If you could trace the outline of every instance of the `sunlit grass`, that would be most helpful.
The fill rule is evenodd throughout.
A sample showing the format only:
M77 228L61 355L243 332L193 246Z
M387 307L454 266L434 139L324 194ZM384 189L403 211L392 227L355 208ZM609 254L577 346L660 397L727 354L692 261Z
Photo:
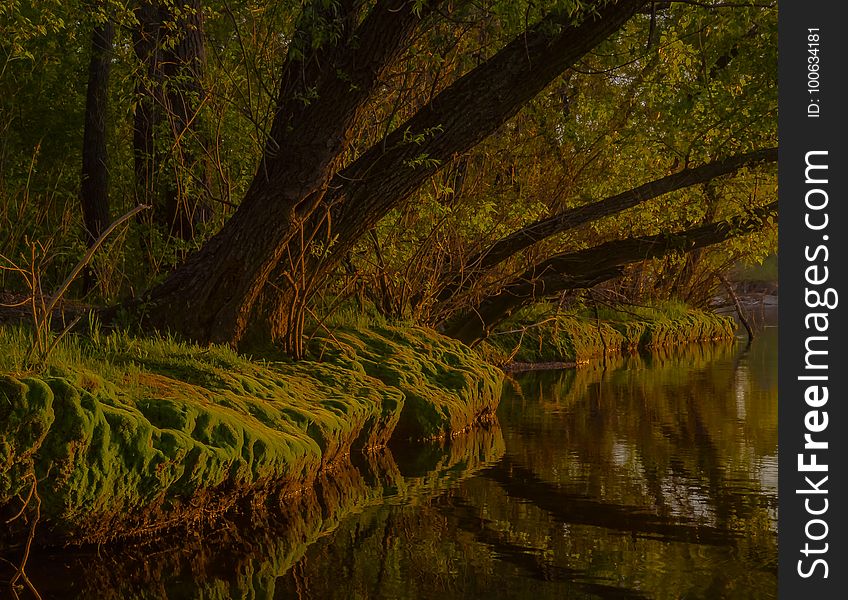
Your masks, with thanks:
M0 326L0 372L18 376L48 374L56 376L67 376L72 373L93 373L105 380L118 382L129 391L137 386L139 373L144 370L143 364L151 362L170 365L176 369L193 362L233 370L250 365L249 357L243 357L229 347L216 345L205 347L183 341L171 335L154 333L141 337L124 330L101 330L98 326L89 327L86 334L70 333L57 342L49 354L37 363L33 363L31 349L35 342L33 329L25 324Z

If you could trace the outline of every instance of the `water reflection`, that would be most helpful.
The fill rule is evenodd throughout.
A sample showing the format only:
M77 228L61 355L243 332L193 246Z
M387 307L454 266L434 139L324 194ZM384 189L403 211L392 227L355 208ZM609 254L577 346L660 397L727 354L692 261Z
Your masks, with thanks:
M614 360L578 370L524 374L513 381L498 412L507 452L498 462L441 494L410 505L373 507L308 550L305 559L281 581L285 594L314 598L480 598L772 598L776 596L776 465L777 447L776 330L765 330L750 348L713 344Z
M511 380L498 413L500 424L423 450L398 448L342 465L322 479L314 491L286 501L268 521L233 524L173 550L150 556L145 550L84 557L43 557L30 568L44 598L479 598L772 598L776 596L777 405L775 329L766 329L750 348L711 344L643 356L623 357L577 370L527 373Z
M184 540L165 549L140 547L125 549L109 548L86 554L40 553L30 559L27 572L43 598L80 599L170 599L266 599L288 597L281 589L281 577L297 578L297 569L306 563L308 549L323 538L344 539L349 525L365 522L370 507L412 506L436 496L501 458L505 450L501 427L495 422L452 440L421 446L416 454L398 453L397 459L390 450L359 456L355 462L341 462L320 476L313 488L297 496L283 498L273 512L246 514L194 539ZM357 547L359 533L347 541Z

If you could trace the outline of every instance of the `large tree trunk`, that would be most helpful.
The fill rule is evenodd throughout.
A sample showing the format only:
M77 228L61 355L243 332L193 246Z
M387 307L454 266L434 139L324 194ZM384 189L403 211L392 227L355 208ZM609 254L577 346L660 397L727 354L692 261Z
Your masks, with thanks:
M80 195L87 245L91 247L110 222L110 209L109 202L106 128L108 96L108 83L114 32L114 25L110 19L103 24L95 27L92 36L92 44L84 121L81 191ZM84 288L87 292L94 283L94 274L87 268L84 277Z
M577 24L564 15L553 14L520 35L492 57L453 83L384 140L376 144L334 178L320 208L302 229L303 244L299 238L292 239L283 262L279 262L272 279L273 285L266 286L253 318L255 331L279 339L290 339L289 345L295 345L302 316L298 310L326 275L336 266L359 239L394 207L398 206L453 157L472 148L506 122L553 80L627 22L644 3L640 0L623 0L609 3L594 12L589 11ZM308 247L311 240L317 240L329 252L316 258Z
M557 255L541 263L506 285L499 293L487 298L477 306L454 320L446 329L445 334L472 345L487 336L495 326L514 313L517 309L530 303L568 290L589 287L618 276L626 265L647 259L663 256L672 252L686 252L718 243L762 228L769 219L777 220L777 201L755 210L752 214L677 232L612 241L585 250Z
M348 147L350 132L362 107L370 98L384 72L407 47L420 20L437 1L427 3L420 12L407 0L385 0L378 2L356 29L357 2L343 3L338 17L342 32L337 41L312 53L291 52L284 71L277 110L264 158L241 206L220 232L148 295L152 303L149 314L153 325L177 331L197 341L237 343L245 331L250 311L274 265L281 260L287 244L307 215L322 198L342 152ZM310 102L304 102L304 90L310 90Z

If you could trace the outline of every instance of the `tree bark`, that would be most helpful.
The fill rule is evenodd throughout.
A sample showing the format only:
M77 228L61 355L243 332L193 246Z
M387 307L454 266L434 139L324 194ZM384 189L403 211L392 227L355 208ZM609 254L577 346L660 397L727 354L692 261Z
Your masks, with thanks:
M487 298L476 307L457 318L447 326L446 334L469 344L474 344L487 336L493 328L520 308L530 303L559 293L566 290L590 287L621 274L624 266L647 259L659 257L672 252L686 252L718 243L762 228L769 218L777 220L777 201L743 216L737 216L732 219L676 232L611 241L589 249L556 255L530 269L508 284L497 294Z
M95 26L92 36L92 44L84 121L81 188L80 195L87 247L91 247L110 222L110 208L108 188L108 176L106 127L108 100L108 83L114 32L114 24L110 19L101 25ZM84 290L88 291L94 283L94 274L87 268L84 277Z
M144 67L144 77L137 87L139 97L134 120L134 144L136 179L139 201L154 206L154 219L170 235L184 239L192 239L199 225L210 218L211 211L206 192L205 141L199 131L198 112L203 93L201 83L205 58L201 0L177 0L173 8L155 1L143 0L135 10L138 26L133 33L135 54ZM186 185L193 180L200 185ZM164 144L171 149L163 152Z
M286 336L295 304L309 298L311 290L296 289L285 282L298 279L312 285L322 281L360 238L394 207L398 206L454 156L466 152L505 123L553 80L627 22L644 3L640 0L619 0L587 13L579 23L560 13L552 14L518 36L492 57L463 76L439 94L426 106L334 177L320 207L303 228L303 241L292 239L287 250L288 260L278 264L271 279L274 285L265 287L254 317L254 330L277 339ZM309 244L313 240L330 250L318 258L311 254Z
M143 73L136 85L137 102L134 113L133 126L133 145L136 191L136 203L155 206L155 185L158 155L155 151L154 134L157 128L159 113L156 104L156 90L161 86L160 48L160 17L158 8L150 0L141 0L133 12L138 24L133 30L133 45L136 56L143 68Z
M381 76L408 45L420 20L436 2L427 3L419 14L414 3L401 0L380 0L355 30L357 2L341 5L346 11L340 14L342 32L337 41L304 58L302 52L290 54L285 68L274 122L263 160L239 209L214 237L149 294L151 323L158 328L167 328L200 342L238 343L244 333L250 311L274 265L282 258L287 243L299 229L299 225L323 196L360 111L378 85Z

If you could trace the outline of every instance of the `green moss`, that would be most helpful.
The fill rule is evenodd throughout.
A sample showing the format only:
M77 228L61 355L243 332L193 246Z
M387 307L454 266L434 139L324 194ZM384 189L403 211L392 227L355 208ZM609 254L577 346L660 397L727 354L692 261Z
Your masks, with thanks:
M693 309L681 314L669 316L662 313L634 318L630 315L613 316L609 323L624 335L627 346L634 348L641 347L647 348L686 344L697 341L720 339L728 339L734 336L735 324L731 318Z
M499 365L514 361L531 363L550 362L581 363L607 353L629 352L637 349L677 345L704 340L733 338L735 327L733 320L727 317L675 305L660 308L638 307L631 310L603 310L596 314L560 314L544 320L537 326L534 321L539 315L528 315L524 318L518 318L503 328L509 333L497 333L481 344L480 354Z
M370 330L336 329L331 336L318 338L313 343L313 351L331 361L366 374L403 393L404 401L394 436L401 439L428 439L441 438L466 429L475 422L494 413L500 397L502 376L499 370L482 361L474 352L462 344L421 327L377 326Z
M53 408L53 395L49 387L41 380L30 378L22 380L0 374L0 499L10 498L22 492L29 483L26 479L26 474L30 469L34 459L35 451L40 447L55 421L55 414Z
M531 363L554 362L564 362L575 363L585 361L593 357L602 355L604 351L611 352L620 350L625 340L624 336L616 329L607 323L587 320L571 315L559 315L545 323L537 326L532 323L510 323L509 333L496 334L484 342L482 352L501 363L514 361Z
M251 361L223 348L201 348L167 339L138 339L119 334L94 342L70 341L79 351L68 364L49 364L40 376L5 375L0 378L0 506L7 505L22 491L22 474L33 467L38 478L43 518L60 538L90 542L167 525L183 515L225 511L241 498L267 490L310 484L330 464L357 450L385 446L392 437L433 438L454 434L494 411L499 398L501 373L460 344L423 328L387 326L363 331L336 331L332 337L315 339L315 359L293 363L289 361ZM73 354L65 348L58 355Z

